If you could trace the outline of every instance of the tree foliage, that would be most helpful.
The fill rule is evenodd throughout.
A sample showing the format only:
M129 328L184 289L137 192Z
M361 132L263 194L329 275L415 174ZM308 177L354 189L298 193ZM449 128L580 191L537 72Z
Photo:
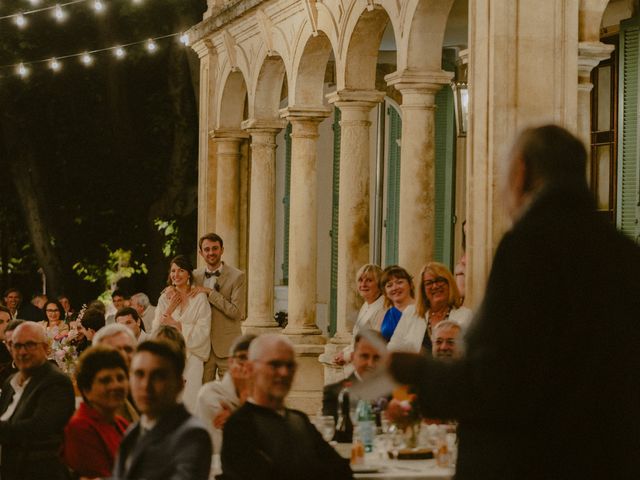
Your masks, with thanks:
M0 68L0 170L4 173L0 197L0 281L3 287L16 284L26 292L35 291L38 284L37 267L41 266L47 274L50 293L67 292L78 302L95 296L112 281L114 254L127 257L132 278L127 289L146 291L152 298L158 295L166 273L166 245L169 240L170 252L193 253L196 233L197 149L197 110L190 65L194 54L173 39L158 42L159 50L150 55L142 46L128 48L122 61L109 54L96 55L94 65L88 69L75 58L64 61L62 71L54 73L43 64L35 65L27 79L18 78L12 69ZM102 15L95 15L87 1L69 7L69 18L60 26L46 13L28 16L29 26L21 30L6 20L0 22L0 66L112 46L183 31L200 20L206 5L206 0L158 0L135 5L129 0L111 0ZM0 6L0 16L25 9L25 0L5 1ZM157 219L167 222L173 232L158 228Z

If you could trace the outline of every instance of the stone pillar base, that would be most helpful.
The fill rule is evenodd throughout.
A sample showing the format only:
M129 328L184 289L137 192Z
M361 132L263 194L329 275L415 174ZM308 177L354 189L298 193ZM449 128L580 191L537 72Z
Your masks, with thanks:
M288 407L300 410L311 416L315 416L322 405L323 371L321 363L318 361L318 357L324 350L323 345L319 345L299 344L295 338L290 337L293 342L298 366L293 385L286 402Z
M278 334L282 333L282 330L277 323L278 322L273 322L273 325L269 324L262 323L258 325L243 325L242 330L243 334L248 334L259 335L267 333L272 334L270 333Z

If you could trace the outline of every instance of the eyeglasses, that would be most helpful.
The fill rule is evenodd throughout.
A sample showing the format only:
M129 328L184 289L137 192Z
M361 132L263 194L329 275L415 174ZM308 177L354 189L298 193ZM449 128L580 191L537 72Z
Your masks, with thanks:
M23 348L27 351L34 351L37 347L39 345L43 343L44 342L39 342L27 341L29 342L21 343L12 343L11 348L16 351L18 351Z
M445 284L448 284L448 280L443 277L439 276L432 280L427 280L423 282L423 284L425 288L429 288L433 286L441 286Z
M293 361L284 361L272 360L274 361L264 362L260 361L257 363L262 363L269 366L273 371L277 371L283 367L290 371L295 371L297 367L297 363Z

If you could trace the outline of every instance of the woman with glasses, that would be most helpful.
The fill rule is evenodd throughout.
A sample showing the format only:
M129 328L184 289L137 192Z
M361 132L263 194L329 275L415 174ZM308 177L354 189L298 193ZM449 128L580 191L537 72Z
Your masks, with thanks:
M472 310L462 306L463 298L460 294L457 285L453 276L446 266L437 262L430 262L423 267L420 273L420 287L418 291L416 306L416 313L426 321L426 333L423 340L423 345L429 353L432 347L431 337L433 329L438 323L444 320L450 320L460 325L464 331L472 319Z
M59 335L68 333L69 327L65 322L65 313L63 308L57 300L48 300L44 306L44 310L46 318L44 324L47 334L50 338L54 338Z

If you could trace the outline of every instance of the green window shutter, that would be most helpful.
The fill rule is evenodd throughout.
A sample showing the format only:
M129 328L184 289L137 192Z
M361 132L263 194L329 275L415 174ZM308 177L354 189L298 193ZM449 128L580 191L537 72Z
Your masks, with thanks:
M330 311L329 334L331 337L335 334L337 327L337 291L338 269L338 237L339 215L339 191L340 169L340 153L341 131L340 123L341 115L339 108L335 107L334 111L333 134L334 138L333 143L333 165L332 188L332 221L330 234L331 238L331 268L330 291Z
M455 135L453 93L451 89L445 86L436 94L435 131L435 224L434 247L434 259L450 267L452 266L454 198L455 172Z
M284 247L282 268L283 280L283 285L288 285L289 261L289 238L290 216L290 197L291 175L291 136L292 128L291 123L287 123L284 136L285 140L285 183L284 187L285 191L283 199L284 211Z
M640 78L639 72L640 48L640 16L621 23L620 39L619 90L618 189L616 224L623 233L638 241L640 237L640 152L638 144L640 134L639 125L640 108L638 93Z
M388 147L387 156L388 160L387 177L387 211L385 225L386 231L385 260L386 266L398 263L398 232L399 210L400 176L400 166L401 153L399 142L401 138L402 130L402 120L400 114L396 108L390 105L387 110L389 118L388 139L387 143Z

